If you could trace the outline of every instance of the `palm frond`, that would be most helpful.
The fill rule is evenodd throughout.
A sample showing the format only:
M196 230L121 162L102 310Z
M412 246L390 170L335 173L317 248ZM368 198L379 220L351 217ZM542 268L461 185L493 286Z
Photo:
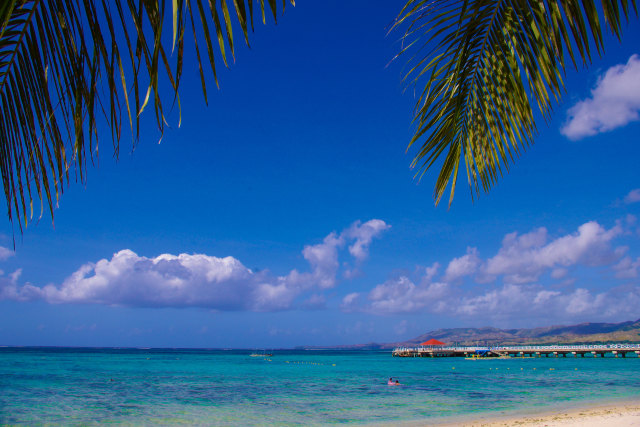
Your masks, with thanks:
M98 149L99 135L98 123L103 121L110 130L114 151L117 158L124 122L130 127L134 146L139 137L140 117L152 98L157 126L161 136L166 126L165 107L161 93L173 92L173 101L180 108L179 88L182 75L186 28L191 28L199 66L203 94L207 102L207 75L198 46L206 46L209 65L217 85L216 56L226 65L235 54L233 31L238 25L247 45L249 41L248 23L253 27L254 0L216 0L172 0L170 7L162 0L6 0L0 4L0 167L10 221L16 217L21 231L33 217L33 200L40 200L40 217L46 203L52 216L60 196L71 178L85 181L88 161L94 161ZM277 17L277 2L260 0L258 8L265 22L265 9Z
M633 13L638 14L635 0L602 0L598 6L590 0L409 0L394 23L393 28L403 27L403 46L398 56L409 55L408 68L403 78L407 86L424 87L419 94L414 113L416 132L408 145L421 144L411 166L418 167L417 178L441 161L441 166L434 190L436 206L449 185L450 189L449 206L453 200L460 161L464 159L472 197L489 191L519 154L531 144L537 131L530 98L534 99L544 118L549 119L554 101L559 101L564 91L563 76L568 57L576 67L576 58L586 65L591 61L593 46L600 55L604 50L602 17L609 29L620 39L623 24Z

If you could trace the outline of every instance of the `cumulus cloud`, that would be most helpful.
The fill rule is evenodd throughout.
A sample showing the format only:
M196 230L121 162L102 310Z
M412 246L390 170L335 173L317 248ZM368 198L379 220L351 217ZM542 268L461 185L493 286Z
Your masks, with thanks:
M0 270L0 300L8 299L22 301L30 299L31 294L30 289L31 285L28 285L22 288L18 289L18 280L23 270L19 269L14 272L6 276Z
M354 223L344 234L347 238L355 239L355 242L349 246L349 253L360 262L368 257L368 249L374 237L378 236L383 231L384 231L391 227L383 221L378 219L372 219L361 225L359 222Z
M617 288L612 290L597 293L583 288L579 288L564 292L545 289L540 286L506 284L501 287L489 290L479 295L465 297L457 305L450 307L455 313L469 316L482 315L497 317L506 317L515 316L544 318L550 315L557 319L588 318L609 318L620 315L629 316L637 316L640 299L640 287L635 287L628 289Z
M510 233L503 238L501 246L495 255L486 259L480 258L477 248L467 248L467 253L451 260L441 278L437 277L438 263L420 271L421 277L414 279L404 275L389 280L372 288L368 293L353 293L344 298L342 306L343 311L359 311L378 314L434 313L458 317L478 317L507 318L515 316L542 319L552 316L557 320L596 318L606 319L621 315L640 316L640 287L631 285L597 292L579 286L573 287L571 279L566 280L570 267L580 265L588 267L593 266L611 265L619 278L636 278L640 269L640 259L623 258L626 247L613 247L613 239L624 234L621 224L608 229L595 222L587 222L571 233L552 239L545 228L538 228L524 234ZM561 288L546 287L536 282L546 271L553 280L565 279ZM484 284L496 282L488 287L466 287L467 280Z
M338 235L334 232L325 237L322 243L315 245L309 245L304 247L303 255L312 267L314 273L298 276L296 272L291 272L297 276L295 280L310 281L314 281L318 283L319 287L325 289L334 287L336 282L336 273L339 267L338 256L338 249L344 245L344 237Z
M523 234L515 232L507 234L503 239L501 247L495 255L485 260L480 257L478 248L468 247L466 254L452 259L448 264L442 279L448 283L455 282L470 276L476 283L488 283L500 278L507 283L521 284L536 282L544 272L549 271L553 278L561 278L567 275L569 267L579 264L591 266L604 265L620 258L624 248L612 248L611 241L624 232L619 224L607 230L594 220L581 225L575 233L569 234L550 241L546 228L542 227ZM437 264L428 270L424 280L432 281L437 269Z
M8 277L0 278L0 299L9 299L21 301L44 300L50 303L86 303L143 307L201 307L222 310L239 310L268 311L290 309L301 294L335 287L339 265L339 248L349 244L358 248L353 256L358 262L365 259L371 240L388 227L382 220L372 220L362 224L358 222L341 233L331 233L319 244L305 246L302 252L304 259L309 263L310 271L300 272L294 269L284 276L274 276L267 270L255 272L245 266L236 258L229 256L220 258L203 254L164 254L154 257L145 257L127 249L115 253L111 258L83 265L59 285L50 284L40 287L28 284L18 285L18 273ZM319 308L324 305L324 297L314 294L301 304L305 306Z
M544 227L522 235L511 233L503 238L502 246L495 256L487 260L484 272L490 276L504 276L504 280L509 283L530 283L536 281L543 272L549 269L556 269L555 276L561 275L561 270L557 270L558 267L567 267L578 264L582 264L594 266L609 263L615 260L619 256L611 247L611 240L622 233L622 228L618 225L608 230L603 227L596 222L592 221L581 225L576 233L563 236L547 243L547 231Z
M640 202L640 188L632 190L625 196L624 201L625 203L630 204Z
M481 264L481 261L478 255L478 252L476 248L467 248L467 252L466 255L454 259L449 262L445 274L445 280L451 281L466 276L476 273Z
M527 318L565 320L590 318L610 319L622 316L637 317L640 313L640 287L636 286L616 288L601 292L596 292L583 288L578 288L561 291L548 289L540 285L522 284L505 284L480 291L463 293L460 288L446 283L438 282L426 285L417 285L404 276L377 286L368 294L366 303L353 297L350 298L350 311L359 311L377 314L402 314L424 312L446 315L461 318L485 318L500 319L517 317L522 319Z
M639 120L640 102L640 56L632 55L626 64L621 64L611 67L598 81L595 88L591 92L591 97L579 102L568 110L568 120L562 128L561 133L570 139L575 140L612 130L625 125L630 122Z
M89 303L113 305L156 307L179 307L188 306L207 307L225 310L251 309L256 310L278 309L290 303L296 290L280 277L270 281L265 273L254 273L233 257L221 258L199 254L162 255L152 258L142 257L130 250L120 250L111 258L84 265L70 276L59 286L50 284L41 288L28 284L14 289L18 300L41 299L51 303Z
M396 313L404 313L415 312L427 308L431 311L439 311L442 307L444 300L451 295L452 290L452 286L446 283L438 282L415 285L407 276L402 276L377 286L371 290L368 296L369 302L365 310L379 314Z

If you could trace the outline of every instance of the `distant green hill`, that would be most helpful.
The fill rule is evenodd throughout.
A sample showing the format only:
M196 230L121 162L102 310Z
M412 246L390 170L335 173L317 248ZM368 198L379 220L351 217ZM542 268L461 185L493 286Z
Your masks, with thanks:
M529 329L500 329L491 327L473 328L456 328L440 329L426 333L408 341L389 343L372 343L326 347L322 348L345 349L390 349L401 346L413 347L432 338L439 340L448 344L469 345L501 345L595 343L615 342L620 343L640 343L640 319L619 323L585 323L569 326L554 326Z
M638 320L619 323L585 323L569 326L554 326L529 329L501 329L489 327L479 328L459 328L441 329L429 332L413 339L402 343L393 343L393 345L416 345L429 339L434 338L449 344L456 343L462 345L486 344L490 345L531 344L593 343L612 342L640 342L640 319ZM388 348L387 344L380 348Z

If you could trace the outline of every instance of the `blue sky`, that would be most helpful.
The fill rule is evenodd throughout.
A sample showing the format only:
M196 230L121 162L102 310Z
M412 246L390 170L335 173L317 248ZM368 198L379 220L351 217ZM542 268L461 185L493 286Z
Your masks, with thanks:
M352 2L301 2L286 11L277 25L257 26L250 49L239 47L234 66L219 73L221 89L210 91L208 108L204 105L196 69L187 70L182 91L182 126L177 129L177 114L160 144L151 111L146 112L141 140L133 152L124 138L119 162L112 159L107 138L102 141L98 167L89 169L87 185L72 183L61 198L54 227L46 214L17 238L14 254L11 225L4 221L0 243L0 345L176 346L187 347L278 347L400 341L440 327L467 326L529 327L588 321L622 321L640 318L640 148L638 144L640 99L639 23L636 18L626 29L622 44L609 37L606 54L587 69L567 70L567 94L547 125L541 118L536 142L491 192L472 203L468 189L460 184L452 207L432 205L433 173L416 183L409 167L414 151L404 152L411 135L412 92L402 92L402 63L387 64L398 49L397 37L384 31L401 7L403 2Z

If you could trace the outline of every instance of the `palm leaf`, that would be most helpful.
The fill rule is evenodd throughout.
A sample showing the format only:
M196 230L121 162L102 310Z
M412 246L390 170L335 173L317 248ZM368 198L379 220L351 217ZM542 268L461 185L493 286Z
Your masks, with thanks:
M393 28L403 27L403 46L398 56L408 56L408 69L403 78L407 86L424 87L419 93L414 113L416 132L408 145L421 144L412 163L418 170L416 176L420 178L432 167L441 166L434 190L436 206L449 185L450 190L449 206L453 200L460 161L464 159L472 197L489 191L519 154L532 143L536 132L533 109L530 99L534 99L544 118L549 119L554 101L558 103L564 91L563 77L568 55L575 68L578 57L585 66L591 61L593 46L600 55L604 51L602 22L620 39L623 25L633 11L637 17L636 0L602 0L598 6L590 0L409 0L394 23Z
M21 231L33 217L33 200L40 200L40 217L46 204L52 217L60 196L71 179L85 181L88 161L94 162L103 125L109 128L116 158L124 123L130 127L134 146L139 137L140 116L152 100L157 126L162 136L166 122L162 93L170 86L174 102L180 107L179 89L183 68L183 57L186 29L191 28L201 77L202 91L207 101L207 73L201 59L200 46L206 46L210 67L217 86L215 57L219 55L227 66L227 50L235 57L233 31L236 24L249 44L248 21L253 26L253 0L232 0L232 8L223 0L173 0L168 8L164 1L150 0L4 0L0 5L0 167L10 221L16 218ZM263 17L267 8L277 17L275 0L266 5L261 0L259 9ZM194 24L194 9L200 20Z

